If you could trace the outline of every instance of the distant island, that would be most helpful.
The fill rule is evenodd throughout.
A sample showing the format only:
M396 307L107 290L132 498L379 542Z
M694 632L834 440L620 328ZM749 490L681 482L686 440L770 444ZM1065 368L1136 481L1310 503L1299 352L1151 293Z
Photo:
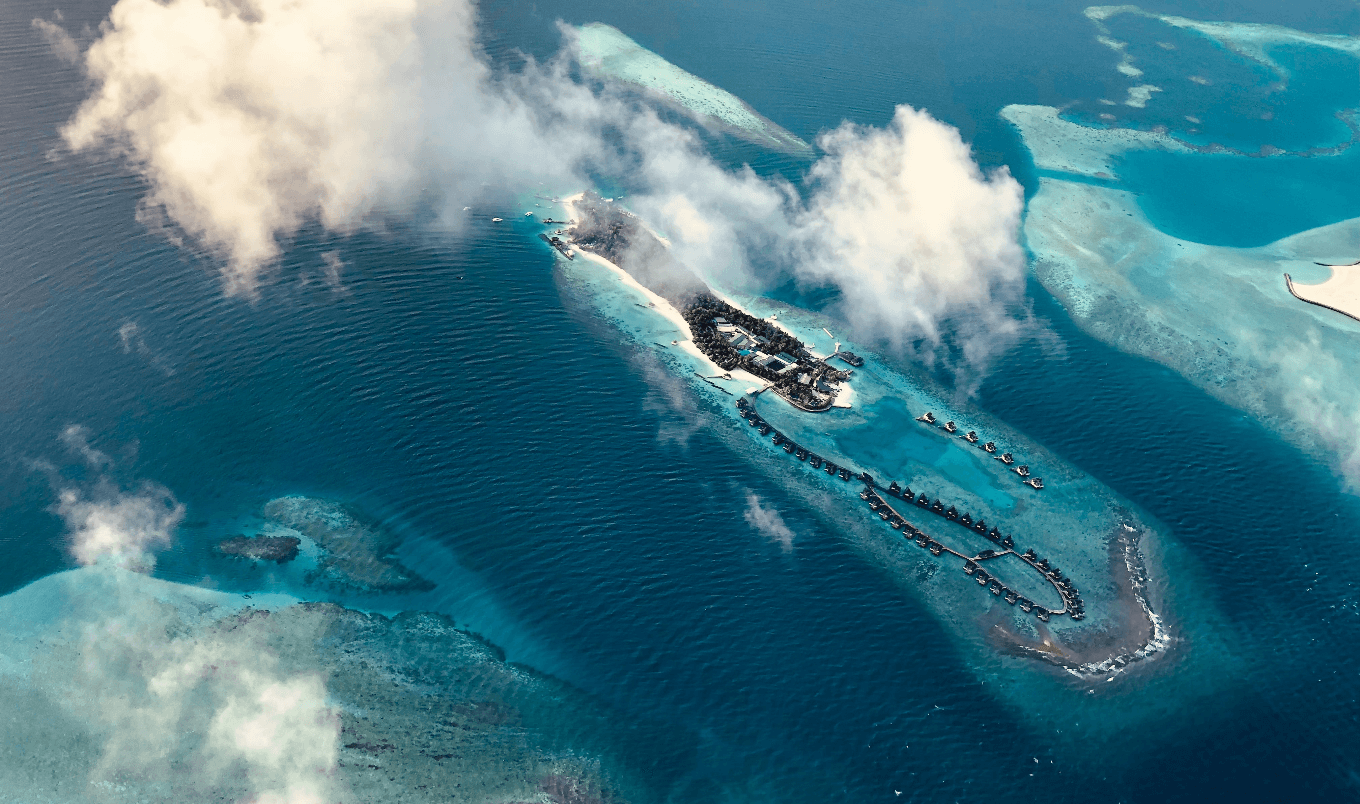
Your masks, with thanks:
M567 235L569 245L604 258L680 310L695 346L716 365L725 371L742 370L767 383L761 390L772 390L802 411L817 412L831 409L841 384L847 380L852 372L831 367L825 358L814 357L805 344L770 320L761 319L718 297L697 275L674 259L666 245L633 215L594 192L587 192L570 203L577 219L572 226L557 233ZM862 365L863 361L851 353L834 354L852 365ZM552 245L565 253L565 246Z

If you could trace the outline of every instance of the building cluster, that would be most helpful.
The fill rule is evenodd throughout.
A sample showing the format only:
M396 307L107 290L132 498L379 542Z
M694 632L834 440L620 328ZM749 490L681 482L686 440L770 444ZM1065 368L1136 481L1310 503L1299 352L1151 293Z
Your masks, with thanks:
M837 392L835 385L848 379L849 372L834 369L812 355L801 341L769 321L762 320L709 295L697 296L682 312L690 328L694 342L704 354L725 370L740 368L769 382L773 390L803 410L818 411L830 408Z

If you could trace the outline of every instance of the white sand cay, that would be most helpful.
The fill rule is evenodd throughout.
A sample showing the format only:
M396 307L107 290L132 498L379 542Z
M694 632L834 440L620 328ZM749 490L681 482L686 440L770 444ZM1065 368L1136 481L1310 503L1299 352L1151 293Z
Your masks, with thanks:
M1332 270L1332 276L1322 283L1310 285L1295 283L1289 274L1284 275L1288 288L1294 296L1306 302L1332 310L1360 321L1360 263L1353 265L1337 265L1329 266Z

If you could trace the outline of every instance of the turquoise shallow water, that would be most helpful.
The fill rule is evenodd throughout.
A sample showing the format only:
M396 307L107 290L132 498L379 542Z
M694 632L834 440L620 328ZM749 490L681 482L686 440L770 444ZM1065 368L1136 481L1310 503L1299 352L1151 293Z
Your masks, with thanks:
M188 505L187 522L158 572L173 580L247 589L260 581L208 554L208 541L276 494L303 492L349 500L407 538L401 557L436 583L434 591L352 604L442 610L506 648L510 658L554 674L630 714L667 724L675 744L631 746L663 799L1156 801L1350 799L1355 791L1354 695L1360 628L1353 580L1325 556L1349 551L1359 507L1324 468L1163 368L1114 352L1080 333L1037 284L1027 294L1054 337L1008 354L971 403L1100 480L1165 529L1159 582L1180 633L1195 635L1160 672L1089 692L963 641L913 589L926 583L869 549L882 531L864 527L857 501L823 500L757 445L736 440L729 405L689 390L649 350L632 347L573 290L528 226L477 229L455 243L415 228L333 242L311 231L289 250L278 277L254 304L221 298L212 266L149 235L134 222L138 183L105 166L44 158L82 88L33 41L28 19L47 10L11 5L4 13L0 59L12 82L0 97L0 250L7 262L0 280L1 369L6 461L0 469L0 586L7 590L68 564L50 484L32 462L46 459L75 481L83 472L55 440L67 423L86 424L127 481L152 477ZM963 16L952 6L763 9L716 4L651 9L602 3L573 9L574 23L603 19L806 138L844 118L882 123L895 101L919 104L964 128L986 161L1026 166L1017 144L994 114L1002 104L1099 97L1109 59L1074 4L991 6ZM1132 165L1148 205L1206 238L1244 237L1226 212L1190 216L1177 199L1182 168ZM946 453L889 404L861 411L901 437L889 444L839 436L845 453L907 455L932 463ZM557 11L488 6L487 42L537 44ZM748 493L778 512L794 537L789 552L748 523ZM1343 29L1349 18L1262 3L1239 14ZM1271 181L1192 158L1197 175L1269 196ZM335 295L319 281L322 251L340 248L348 294ZM1000 506L976 468L960 463L949 477ZM136 322L146 350L123 350L117 330ZM802 163L760 154L759 167L797 175ZM72 23L97 22L104 7L67 8ZM1178 13L1203 17L1222 11L1186 4ZM1324 209L1297 203L1301 222Z

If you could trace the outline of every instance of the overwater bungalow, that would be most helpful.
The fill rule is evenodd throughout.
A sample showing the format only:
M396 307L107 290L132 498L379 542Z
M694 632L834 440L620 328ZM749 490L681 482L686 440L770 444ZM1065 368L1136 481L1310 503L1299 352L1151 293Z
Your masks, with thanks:
M844 481L849 481L853 478L851 472L847 469L843 468L839 470L839 474L840 478Z
M988 538L992 539L994 541L999 541L1001 538L1001 533L997 527L992 527L986 534Z
M1011 453L1007 452L996 458L998 460L1002 461L1004 464L1009 465L1014 463L1014 459Z
M930 424L934 424L936 420L932 412L929 411L916 418L916 421Z
M979 441L979 438L975 431L970 431L962 437L970 443L975 444Z
M938 556L942 554L943 550L943 546L936 542L931 542L928 546L929 550L933 555Z
M945 513L946 518L953 520L959 518L959 513L955 507L951 505Z
M822 466L823 460L818 455L809 453L808 460L810 464L815 470Z
M834 475L839 467L831 461L825 461L825 471L830 475Z
M790 441L785 440L783 448L786 453L791 454L797 449L797 445Z
M1014 548L1014 542L1013 538L1009 535L1005 535L1002 540L1002 546L1008 549Z
M1027 477L1029 474L1029 467L1026 465L1021 465L1013 470L1022 477Z
M975 579L979 585L985 586L987 584L991 581L991 576L984 570L978 569L975 575Z
M1034 603L1026 598L1021 597L1019 600L1019 606L1021 610L1027 613L1033 609Z
M888 489L888 492L893 495L900 495L901 491L901 488L896 481L892 481Z
M981 534L985 533L987 529L986 526L985 520L980 519L973 525L973 529L977 532Z
M971 514L966 512L959 519L960 524L967 526L971 526L972 522Z
M1019 597L1017 593L1010 589L1005 595L1005 601L1009 604L1014 606L1017 602Z
M986 452L990 453L994 453L998 450L994 442L988 441L983 447Z
M928 508L930 505L930 501L928 497L923 493L918 497L916 499L916 504L922 507Z
M998 582L994 581L989 588L992 594L998 596L1002 595L1006 588Z
M944 514L944 506L941 501L937 499L931 507L931 511L937 514Z
M908 487L906 487L901 490L900 496L904 499L910 501L914 496L913 491Z
M978 568L976 562L970 559L965 562L963 569L964 573L971 576Z
M947 421L944 427L945 431L952 434L957 432L958 428L954 421Z
M1044 486L1042 478L1034 477L1023 482L1036 490L1042 490Z

